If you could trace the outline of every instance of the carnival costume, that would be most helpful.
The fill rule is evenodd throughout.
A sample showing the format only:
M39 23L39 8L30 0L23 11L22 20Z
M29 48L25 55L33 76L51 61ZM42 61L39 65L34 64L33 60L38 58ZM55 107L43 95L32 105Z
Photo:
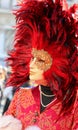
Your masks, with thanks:
M78 87L78 64L77 66L78 60L78 49L77 51L78 43L78 22L76 10L77 10L77 5L75 5L70 8L69 9L66 2L61 0L55 0L55 3L51 0L23 0L20 4L20 8L13 13L16 15L16 31L14 43L14 48L9 54L8 62L12 69L12 73L10 78L7 83L12 86L17 86L17 91L12 101L8 110L4 115L12 115L16 119L20 120L22 125L22 130L78 130L78 92L77 94ZM35 63L40 70L43 70L45 79L47 82L47 86L42 84L34 85L34 81L31 86L28 82L29 82L30 67L30 63L35 57Z

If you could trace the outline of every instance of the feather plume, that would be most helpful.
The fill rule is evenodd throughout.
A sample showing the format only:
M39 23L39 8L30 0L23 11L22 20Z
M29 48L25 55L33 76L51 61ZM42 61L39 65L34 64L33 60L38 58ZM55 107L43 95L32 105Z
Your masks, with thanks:
M78 87L78 68L77 64L78 60L78 52L77 48L78 44L78 21L75 14L75 17L72 16L76 13L77 7L77 5L73 6L68 9L67 4L65 1L59 0L55 0L55 3L51 0L23 0L20 5L20 7L18 10L14 11L14 13L16 17L16 32L14 42L14 46L13 50L9 53L9 58L7 59L8 63L12 68L12 73L10 79L8 80L8 84L14 86L18 87L20 86L29 79L29 63L32 56L31 57L31 52L32 48L43 49L47 51L52 57L53 61L52 67L46 72L44 74L46 80L53 91L56 95L58 99L62 101L62 108L63 112L70 111L70 109L74 107L73 106L75 100L77 87Z

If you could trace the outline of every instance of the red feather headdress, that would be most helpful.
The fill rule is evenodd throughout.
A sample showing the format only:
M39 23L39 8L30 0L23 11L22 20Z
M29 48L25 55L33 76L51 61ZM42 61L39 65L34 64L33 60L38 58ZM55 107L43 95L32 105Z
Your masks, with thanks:
M32 48L43 49L45 50L52 56L53 60L52 67L44 73L44 75L49 85L56 95L58 99L62 101L62 107L65 112L69 107L69 111L71 109L75 100L77 87L78 79L78 67L77 62L78 64L78 59L77 55L78 55L77 49L78 43L78 22L76 10L77 10L77 4L70 8L69 9L66 2L62 0L55 0L55 3L51 0L24 0L19 4L20 8L16 11L14 13L16 16L16 32L14 42L14 48L9 54L8 62L9 64L12 68L12 73L10 79L8 80L8 84L14 86L18 87L20 86L29 79L29 64L31 57L31 52Z

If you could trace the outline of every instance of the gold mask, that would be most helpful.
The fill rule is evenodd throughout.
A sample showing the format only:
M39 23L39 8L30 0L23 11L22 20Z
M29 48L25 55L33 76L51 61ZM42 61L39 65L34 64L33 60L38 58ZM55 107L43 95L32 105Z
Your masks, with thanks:
M52 64L52 58L48 52L42 49L40 50L36 50L38 49L33 48L32 52L32 56L33 56L32 60L34 60L35 57L35 63L38 68L44 71L47 71L49 68L50 70L50 68Z

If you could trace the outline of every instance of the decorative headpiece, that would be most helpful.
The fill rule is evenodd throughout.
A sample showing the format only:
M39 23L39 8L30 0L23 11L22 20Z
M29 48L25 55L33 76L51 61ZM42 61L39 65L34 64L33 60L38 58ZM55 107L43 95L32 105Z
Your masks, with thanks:
M13 86L20 86L29 79L29 63L32 56L32 48L39 50L43 50L47 52L52 58L52 65L44 74L46 80L47 80L48 84L54 92L56 95L58 99L62 101L62 107L64 111L68 110L68 108L71 109L75 100L77 87L78 77L78 67L77 63L78 59L77 55L78 55L77 49L78 43L78 23L77 14L75 13L77 8L77 4L72 7L68 9L68 7L65 1L61 0L55 0L55 3L51 0L23 0L20 5L20 8L16 11L14 13L16 16L16 31L14 43L14 48L9 54L8 62L12 68L12 73L8 83Z

